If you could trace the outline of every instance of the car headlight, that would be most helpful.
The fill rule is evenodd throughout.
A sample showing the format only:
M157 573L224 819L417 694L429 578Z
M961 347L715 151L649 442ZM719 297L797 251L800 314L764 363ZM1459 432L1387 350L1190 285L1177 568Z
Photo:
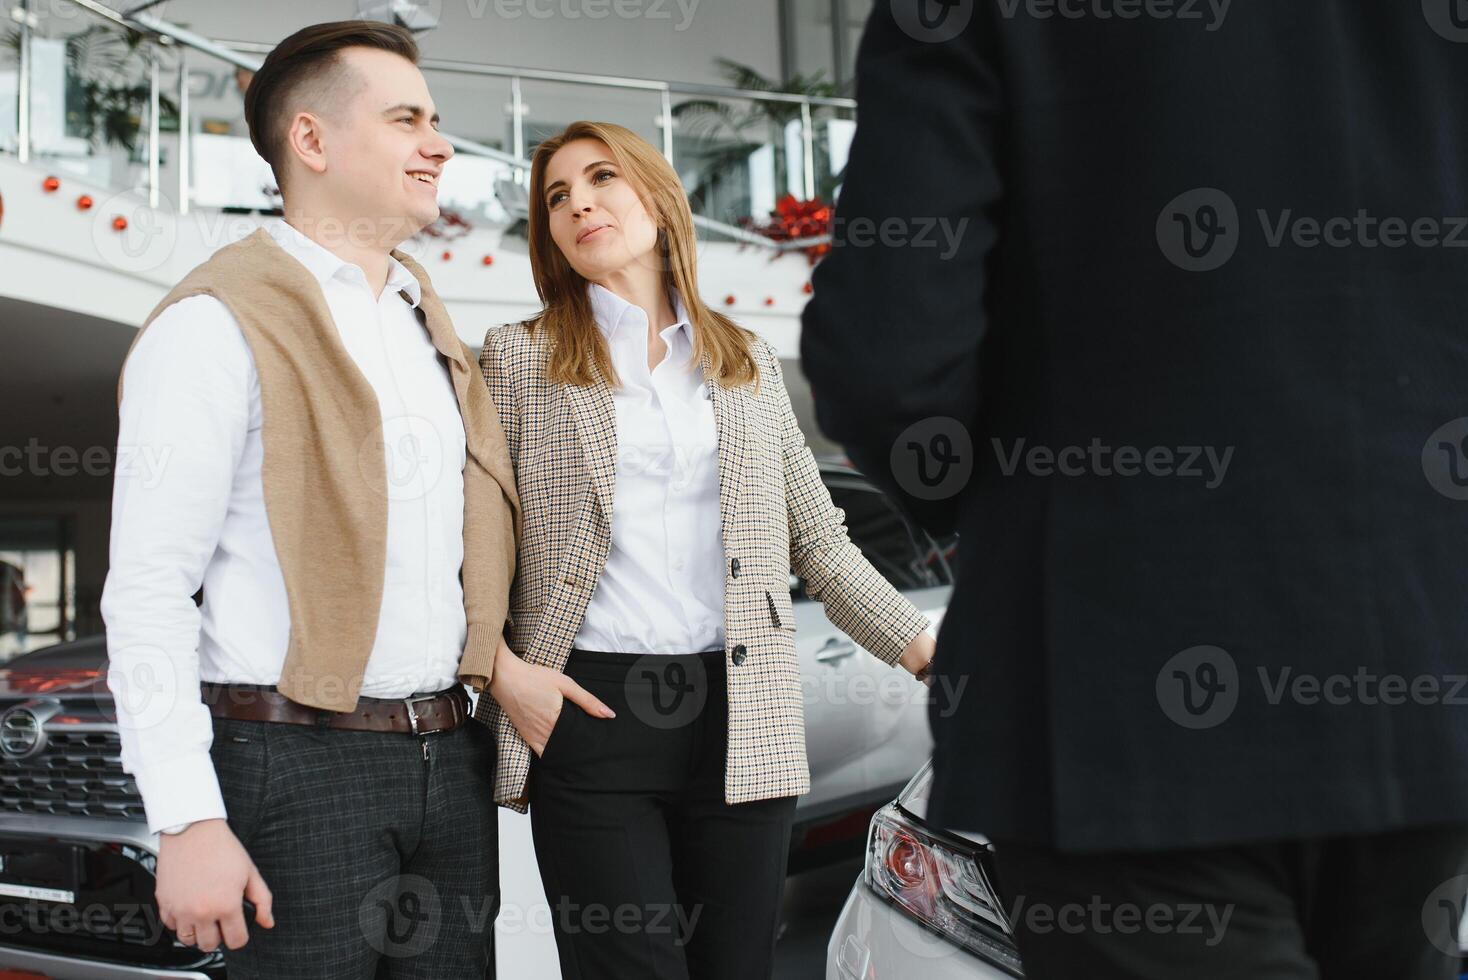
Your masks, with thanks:
M1020 977L1023 973L1004 910L987 870L987 845L931 827L922 822L932 770L925 765L893 803L878 811L871 820L864 873L867 884L882 898L956 944Z

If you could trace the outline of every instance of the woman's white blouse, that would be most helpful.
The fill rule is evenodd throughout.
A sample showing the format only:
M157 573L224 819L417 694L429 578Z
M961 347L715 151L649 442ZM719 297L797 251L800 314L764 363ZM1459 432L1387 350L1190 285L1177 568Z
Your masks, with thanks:
M659 331L668 352L652 372L648 370L648 321L645 312L598 284L588 286L595 319L606 339L622 387L613 391L617 444L610 552L573 645L582 649L636 653L691 653L724 647L724 564L719 495L716 422L701 367L692 359L692 327L680 298L673 296L678 322Z

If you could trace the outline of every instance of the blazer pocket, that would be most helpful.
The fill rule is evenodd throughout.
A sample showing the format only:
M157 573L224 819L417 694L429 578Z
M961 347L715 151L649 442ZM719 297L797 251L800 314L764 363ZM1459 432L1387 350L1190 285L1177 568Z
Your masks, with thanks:
M765 590L771 615L772 623L775 627L793 632L796 628L795 616L790 596L788 590Z

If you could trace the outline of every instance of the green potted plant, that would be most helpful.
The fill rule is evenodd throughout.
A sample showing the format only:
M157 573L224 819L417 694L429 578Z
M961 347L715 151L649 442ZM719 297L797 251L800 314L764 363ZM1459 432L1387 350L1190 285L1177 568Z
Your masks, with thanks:
M109 24L96 24L66 38L65 135L84 139L93 147L113 146L125 149L131 162L141 162L140 154L144 141L139 138L151 102L149 76L153 62L160 58L160 52L145 33ZM176 101L160 92L160 132L176 132L179 124ZM12 60L18 63L20 35L18 28L6 33L5 46Z

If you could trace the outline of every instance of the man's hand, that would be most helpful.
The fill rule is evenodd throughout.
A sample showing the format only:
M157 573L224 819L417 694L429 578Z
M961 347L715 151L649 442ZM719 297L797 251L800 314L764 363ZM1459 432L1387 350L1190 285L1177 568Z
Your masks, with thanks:
M501 639L489 692L506 713L517 731L537 756L541 754L567 699L594 717L615 718L615 713L595 696L558 670L522 661Z
M162 834L157 865L156 894L162 923L176 934L181 942L209 952L217 948L222 940L229 949L241 948L249 941L242 903L246 898L256 906L255 920L263 928L273 928L272 895L252 861L224 819L208 819L192 824L179 834Z
M929 671L936 647L936 641L930 632L925 629L916 636L904 650L899 661L902 667L926 684L931 684L932 676Z

